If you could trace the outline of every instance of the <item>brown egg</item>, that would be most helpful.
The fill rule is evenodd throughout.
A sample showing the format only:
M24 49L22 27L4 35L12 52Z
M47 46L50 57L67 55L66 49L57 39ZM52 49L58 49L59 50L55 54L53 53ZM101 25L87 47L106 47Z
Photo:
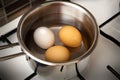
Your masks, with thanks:
M63 41L64 45L68 46L69 47L79 47L80 46L82 41L82 37L81 33L76 27L68 25L65 26L64 26L60 29L59 33L59 37L62 43Z
M59 62L57 63L61 62L65 62L69 60L70 58L70 53L68 49L66 47L62 46L55 46L48 48L48 49L45 53L45 57L47 61L54 62Z

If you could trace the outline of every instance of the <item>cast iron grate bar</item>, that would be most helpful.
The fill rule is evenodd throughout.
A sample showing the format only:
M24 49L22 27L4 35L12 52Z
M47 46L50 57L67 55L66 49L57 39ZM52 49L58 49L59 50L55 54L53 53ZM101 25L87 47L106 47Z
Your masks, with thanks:
M2 36L4 36L8 37L13 34L17 31L17 28L14 29L7 33Z
M1 46L0 45L0 50L5 49L11 47L18 46L19 44L17 41L16 43L12 43L8 45L9 44Z
M101 36L102 35L113 42L118 46L120 47L120 42L113 37L107 34L101 30L100 31ZM120 15L120 11L114 15L103 23L98 27L101 28L108 23Z
M110 18L100 25L99 24L99 28L101 28L108 23L120 15L120 11L114 15Z
M0 39L1 40L4 42L7 42L8 44L12 44L11 41L8 40L6 36L1 36Z
M120 80L120 74L116 71L109 65L108 64L107 69L111 72Z
M62 72L64 67L65 66L61 66L60 71Z
M16 28L11 31L1 36L0 39L1 41L5 42L5 41L9 44L11 44L11 42L6 38L13 34L17 31L17 28Z
M23 80L30 80L35 76L37 75L37 71L39 64L37 63L34 73L33 73L25 79Z
M4 36L8 37L13 34L17 31L17 28L16 28L12 30L4 35Z
M81 80L86 80L79 72L78 67L76 62L75 64L75 68L77 73L77 77Z
M120 47L120 42L111 36L107 34L101 30L100 31L101 36L102 35L113 42L118 46Z

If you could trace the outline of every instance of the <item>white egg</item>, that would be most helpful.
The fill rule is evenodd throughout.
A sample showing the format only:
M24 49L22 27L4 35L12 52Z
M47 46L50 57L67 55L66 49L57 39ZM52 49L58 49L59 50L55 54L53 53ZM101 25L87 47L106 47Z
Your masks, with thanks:
M36 29L33 36L34 36L34 40L36 44L40 47L44 49L46 49L50 47L54 44L55 40L55 38L54 34L49 28L45 27L40 27Z

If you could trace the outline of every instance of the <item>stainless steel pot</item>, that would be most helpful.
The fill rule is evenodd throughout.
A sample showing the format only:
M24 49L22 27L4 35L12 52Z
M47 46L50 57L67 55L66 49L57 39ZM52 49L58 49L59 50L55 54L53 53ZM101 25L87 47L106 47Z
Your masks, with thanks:
M51 1L44 3L34 9L31 10L24 15L23 16L20 21L18 25L17 31L17 35L19 43L24 53L34 61L38 63L43 65L50 66L66 65L76 63L82 60L86 57L90 55L95 48L98 40L99 30L95 19L91 13L85 8L82 6L72 2L60 1ZM73 53L78 53L73 55L72 54L71 60L67 61L69 62L59 63L55 63L46 61L44 55L45 50L44 49L40 49L35 43L33 39L33 33L35 29L41 26L46 26L54 30L52 31L56 33L60 28L60 26L64 25L68 24L66 25L72 25L79 29L81 32L83 37L83 41L81 47L72 49L69 50ZM56 43L55 44L59 43L59 40L56 39ZM7 59L5 56L4 59ZM1 61L3 58L0 59Z

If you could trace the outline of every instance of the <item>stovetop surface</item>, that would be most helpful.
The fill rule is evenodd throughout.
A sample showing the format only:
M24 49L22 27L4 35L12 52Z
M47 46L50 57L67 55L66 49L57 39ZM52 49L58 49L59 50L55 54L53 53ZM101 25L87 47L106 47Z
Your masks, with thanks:
M120 63L119 65L120 57L119 59L120 53L120 47L110 40L106 38L102 35L100 34L98 43L95 49L91 55L90 54L89 60L86 67L82 70L81 69L81 64L80 66L78 62L78 67L79 71L81 74L85 79L86 80L117 80L119 79L108 70L109 66L113 67L119 74L120 72ZM0 80L23 80L25 79L34 72L29 65L26 59L26 57L24 54L23 56L17 57L9 60L3 61L0 62ZM115 14L119 12L119 0L109 1L111 0L70 0L77 3L87 8L95 17L98 24L99 25L100 25ZM120 16L117 16L117 17L99 29L101 30L107 34L111 36L118 41L120 41L120 26L119 28L120 22ZM5 25L5 27L1 27L0 30L0 36L3 35L13 29L16 28L17 25L21 16L20 17ZM60 73L60 75L66 74L66 78L56 79L59 80L80 80L76 75L76 73L74 67L72 69L66 72L65 72L63 68L63 72ZM3 56L12 54L16 53L21 52L21 50L20 46L15 46L17 47L12 47L7 49L1 50L0 51L0 56ZM30 80L56 80L55 78L50 76L45 76L37 75ZM14 34L8 37L8 38L12 43L17 42L18 42L17 37L15 32ZM0 45L4 45L8 43L0 41ZM71 75L75 75L71 77L70 77Z
M84 70L80 71L81 65L78 66L79 70L82 75L87 80L117 80L117 79L107 68L108 65L112 66L118 73L120 73L120 69L119 66L120 66L119 62L120 58L119 59L120 53L119 55L120 49L120 48L114 44L114 43L100 35L99 40L99 41L96 48L92 54L91 55L88 63L86 68ZM0 62L0 78L3 80L23 80L35 71L33 70L32 70L28 63L26 59L26 56L22 56L18 57L8 60ZM1 50L0 53L5 55L7 53L14 53L18 51L16 50L20 51L20 47L12 47L14 48L10 48L5 50ZM43 76L38 75L36 76L31 80L49 80L47 79L52 80L54 80L54 76L53 79L50 79L50 76L48 77L43 78ZM78 76L74 76L73 78L67 79L65 80L78 80L80 79L76 77ZM68 75L72 74L74 75L76 74L74 69L73 69L71 73ZM63 79L59 79L57 80L61 80ZM14 35L16 35L15 33ZM74 72L75 74L73 74Z

